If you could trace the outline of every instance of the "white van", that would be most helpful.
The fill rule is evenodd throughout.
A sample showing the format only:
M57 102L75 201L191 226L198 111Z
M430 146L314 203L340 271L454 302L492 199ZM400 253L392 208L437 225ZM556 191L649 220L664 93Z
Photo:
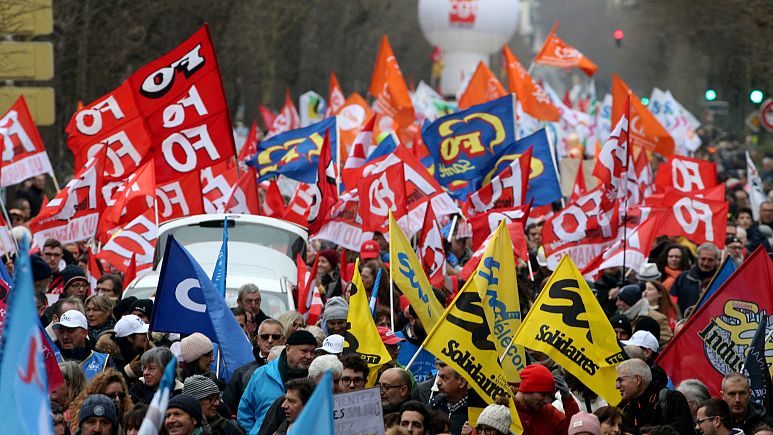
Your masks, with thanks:
M254 283L260 288L262 298L261 307L264 313L273 317L284 311L295 308L292 290L297 280L297 269L295 261L297 255L305 256L308 235L304 228L286 221L262 216L230 214L204 214L172 220L160 225L152 269L133 280L124 293L125 297L147 298L154 295L157 289L161 262L169 235L174 234L176 240L185 247L199 263L207 274L211 276L221 247L224 219L228 218L228 260L226 286L226 301L229 307L236 306L238 288L247 283Z

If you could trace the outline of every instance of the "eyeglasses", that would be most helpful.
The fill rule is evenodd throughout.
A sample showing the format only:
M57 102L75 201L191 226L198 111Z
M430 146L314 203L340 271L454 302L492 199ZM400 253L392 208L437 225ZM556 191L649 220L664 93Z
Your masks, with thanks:
M480 425L476 426L476 432L479 434L495 435L498 434L498 430L489 426Z
M201 400L206 400L210 402L210 404L214 405L219 403L221 402L221 398L219 394L216 394L212 395Z
M629 378L635 377L634 376L628 375L626 376L621 376L615 379L616 384L620 384L622 383L624 379Z
M385 384L381 383L383 384L379 384L381 390L388 393L391 389L395 388L399 388L405 385L391 385Z
M356 386L360 386L364 385L365 381L366 380L362 377L354 377L356 378L348 377L342 377L339 382L345 385L349 385L353 384Z
M111 393L109 394L105 393L107 396L115 399L122 400L126 395L126 393L122 392L114 392L116 393Z
M701 424L705 421L713 419L719 416L706 416L708 417L700 418L696 419L696 425L700 425Z
M270 337L273 341L277 341L281 339L282 335L280 334L260 334L259 336L261 340L268 341Z
M89 286L88 282L77 282L69 285L70 288L76 288L83 289L87 289Z

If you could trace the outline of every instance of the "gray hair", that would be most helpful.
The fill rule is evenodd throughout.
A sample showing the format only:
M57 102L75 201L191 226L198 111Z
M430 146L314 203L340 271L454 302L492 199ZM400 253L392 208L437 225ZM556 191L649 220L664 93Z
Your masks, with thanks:
M275 319L271 318L266 318L268 319L263 320L258 327L258 332L259 334L261 329L265 324L266 326L270 325L274 325L279 326L282 331L282 335L284 336L284 326L282 323Z
M724 376L721 386L723 392L726 388L725 386L727 382L733 379L739 379L743 380L746 384L746 388L750 390L750 383L748 378L743 374L739 372L730 372Z
M628 355L629 359L637 359L644 360L644 353L643 349L638 346L634 345L625 345L624 348L625 353Z
M710 393L706 385L697 379L686 379L677 386L677 391L681 392L687 399L687 400L700 403L711 398Z
M148 350L142 354L141 359L141 365L144 369L144 367L151 363L155 363L163 371L167 365L172 359L174 356L172 352L169 348L165 347L155 347Z
M316 380L321 375L325 373L328 370L332 370L334 375L342 376L343 372L343 365L336 355L322 355L314 359L309 366L308 371L308 378Z
M244 293L259 293L260 291L256 284L250 283L248 283L243 285L238 289L237 298L239 300L241 300Z
M652 381L652 373L650 368L642 359L630 359L624 361L617 366L618 373L624 371L632 376L638 376L642 379L642 383L647 387Z
M77 396L86 388L87 381L83 372L78 363L74 361L67 361L59 363L59 367L66 384L69 390L67 399L67 403L72 403Z
M708 242L705 242L698 247L696 251L699 255L701 251L706 250L710 250L714 255L717 259L719 259L721 254L720 250L712 243Z

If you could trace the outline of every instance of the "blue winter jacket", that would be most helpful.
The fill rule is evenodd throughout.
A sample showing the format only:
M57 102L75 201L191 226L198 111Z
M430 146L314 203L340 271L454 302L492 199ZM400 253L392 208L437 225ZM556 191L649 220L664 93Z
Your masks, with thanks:
M284 385L279 372L279 357L275 360L257 369L253 374L243 394L238 408L237 421L250 435L257 435L267 412L274 400L285 393Z

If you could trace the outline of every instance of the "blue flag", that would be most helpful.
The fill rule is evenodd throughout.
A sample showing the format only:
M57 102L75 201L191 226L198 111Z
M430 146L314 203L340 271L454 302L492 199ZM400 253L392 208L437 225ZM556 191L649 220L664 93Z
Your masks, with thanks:
M737 268L733 260L728 256L726 258L708 287L697 303L693 313L697 312L700 307L718 290L721 286L737 269Z
M497 166L499 157L503 154L502 150L516 141L515 120L516 120L514 96L508 95L489 102L471 107L465 110L439 118L424 128L422 132L422 138L435 163L434 175L440 184L446 188L451 196L462 201L466 200L467 196L481 187L485 176Z
M369 307L374 320L376 322L376 314L377 302L378 290L382 276L382 269L383 268L379 267L374 283L373 289L372 289L369 301Z
M139 429L138 435L157 435L164 422L167 407L175 382L175 373L177 366L177 359L173 356L166 366L158 388L154 395Z
M765 354L765 347L767 340L767 318L766 314L763 310L759 315L760 321L748 350L744 364L743 371L749 380L751 392L751 400L757 404L766 407L766 403L771 384L771 379Z
M544 128L530 135L520 139L516 142L502 148L502 152L498 157L497 163L494 171L491 175L486 177L487 181L506 169L512 161L532 147L531 170L526 198L526 202L533 200L533 206L543 206L561 199L562 195L559 181L548 137Z
M230 372L249 362L254 361L251 344L228 307L224 299L201 267L185 248L176 241L173 236L169 236L160 273L154 309L150 323L150 330L161 332L174 332L185 334L200 332L219 345L227 368Z
M29 242L25 239L20 243L15 272L17 284L9 296L6 317L2 335L2 344L0 348L0 395L3 399L3 404L0 408L0 420L3 433L36 434L53 434L53 426L44 358L35 300L32 273L28 250Z
M333 412L333 388L332 371L328 370L322 377L319 383L288 432L288 435L304 435L312 433L318 435L334 435Z
M217 258L212 277L212 281L222 297L225 299L228 256L228 219L224 217L223 240L220 251Z
M9 272L5 264L1 262L0 263L0 279L1 279L7 283L10 288L14 288L14 281Z
M261 182L282 174L289 178L311 184L317 182L317 175L318 159L326 130L329 130L332 161L337 162L338 142L336 117L330 117L316 123L303 128L284 132L259 143L257 147L258 153L247 162L248 165L256 168Z

